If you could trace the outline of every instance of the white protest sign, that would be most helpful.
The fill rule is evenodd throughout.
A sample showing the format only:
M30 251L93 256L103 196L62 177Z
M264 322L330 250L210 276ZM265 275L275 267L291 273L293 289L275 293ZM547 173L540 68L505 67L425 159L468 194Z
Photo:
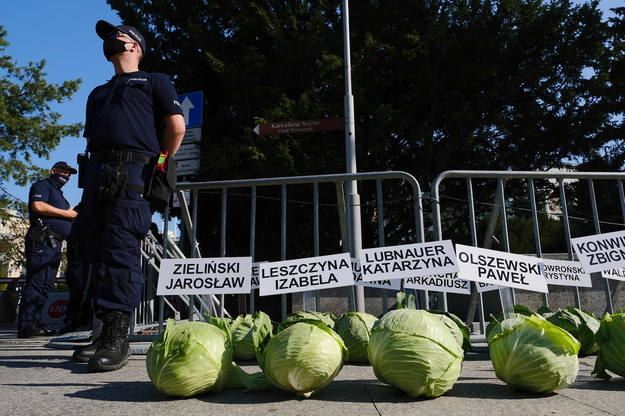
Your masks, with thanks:
M351 261L352 268L354 280L354 284L359 286L395 290L401 290L401 280L397 279L366 282L362 282L362 269L360 264L360 260L352 258Z
M353 285L353 276L349 253L277 262L260 263L260 296L308 291Z
M457 273L445 273L447 274L442 274L427 276L418 276L404 279L404 287L408 289L415 289L460 294L470 294L470 281L459 279Z
M602 277L610 279L617 280L625 281L625 269L614 269L610 270L606 270L601 272Z
M621 268L625 267L625 231L615 232L575 238L571 240L574 249L586 273L590 273Z
M548 293L547 283L542 273L543 266L542 259L538 258L474 247L457 244L456 249L460 271L458 276L463 279L534 291Z
M450 240L366 249L360 251L360 260L362 267L362 281L371 281L393 279L399 279L437 274L453 273L459 271L453 246Z
M503 287L496 285L490 284L482 282L475 282L478 293L482 293L492 291L498 290Z
M159 275L157 291L157 295L186 294L190 295L213 294L243 294L250 293L252 257L221 257L218 258L162 259Z
M254 262L252 263L251 276L251 289L253 290L255 289L259 289L260 285L259 281L260 277L260 264L263 263L267 263L265 262Z
M590 274L585 273L583 268L580 262L572 261L563 261L547 259L543 259L544 267L544 275L548 285L572 286L583 287L592 287L592 283Z

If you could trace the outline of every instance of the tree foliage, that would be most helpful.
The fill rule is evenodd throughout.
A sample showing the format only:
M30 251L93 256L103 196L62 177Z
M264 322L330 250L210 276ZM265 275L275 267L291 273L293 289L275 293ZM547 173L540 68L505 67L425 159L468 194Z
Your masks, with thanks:
M625 75L623 56L624 13L621 8L610 22L603 19L596 0L581 3L564 0L366 0L350 3L350 32L358 171L402 170L411 173L426 187L438 173L452 169L506 170L543 170L562 166L564 160L589 161L597 154L608 155L614 168L621 169L625 161L622 143ZM256 136L252 130L258 122L295 120L342 116L344 95L343 33L340 3L321 0L257 0L246 2L224 0L172 2L165 0L107 0L123 21L145 32L149 49L143 68L171 74L180 92L204 91L205 101L201 180L280 176L343 172L345 164L343 132L292 135ZM410 207L399 204L385 218L396 232L385 244L397 243L412 231L401 225ZM365 231L365 238L375 240L375 231Z
M51 84L46 81L45 65L47 61L30 62L25 66L19 66L9 55L1 55L8 45L7 33L0 25L0 163L3 167L0 171L0 209L14 204L2 185L8 182L13 182L24 187L30 182L41 177L42 170L33 164L32 157L47 157L54 148L60 143L60 139L67 136L78 136L81 129L81 124L60 124L61 115L51 109L51 103L55 102L60 103L72 97L80 85L81 80L69 80L59 84Z
M135 0L109 2L124 21L145 31L149 50L143 68L167 73L172 76L179 92L204 91L205 103L202 178L217 179L319 173L343 171L341 133L328 134L321 137L258 136L252 131L258 122L309 119L343 116L343 108L342 73L340 22L335 2L268 1L240 2L221 0L207 2L198 0L180 2Z
M355 79L364 79L367 73L370 81L357 83L355 95L363 97L358 108L369 116L360 123L366 133L362 145L370 148L371 164L413 172L426 183L437 174L448 169L484 169L541 170L560 166L563 159L584 155L604 145L604 139L598 134L610 118L600 106L606 86L599 71L591 80L584 76L585 69L597 67L607 45L607 28L596 8L596 2L577 6L568 1L419 1L370 1L368 7L355 7L354 20L363 29L354 36L362 41L355 53Z

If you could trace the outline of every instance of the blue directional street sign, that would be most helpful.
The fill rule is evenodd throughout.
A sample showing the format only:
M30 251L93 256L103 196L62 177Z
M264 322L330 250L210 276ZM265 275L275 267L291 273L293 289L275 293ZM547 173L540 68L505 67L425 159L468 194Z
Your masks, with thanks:
M198 127L202 125L203 103L203 92L201 91L178 95L179 102L182 108L187 129L188 128Z

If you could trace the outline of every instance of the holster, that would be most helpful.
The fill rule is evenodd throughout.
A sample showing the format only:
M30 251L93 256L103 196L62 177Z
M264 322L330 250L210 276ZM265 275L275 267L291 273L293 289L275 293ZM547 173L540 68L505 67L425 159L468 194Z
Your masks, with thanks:
M104 202L110 202L114 200L125 190L128 177L128 162L110 162L105 165L100 177L100 182L98 192L100 199Z
M152 174L150 179L146 188L145 198L151 205L155 209L160 212L163 212L169 204L171 196L176 187L177 177L177 167L175 161L171 160L168 164L167 169L165 172L159 170L154 167L152 170Z
M29 228L26 235L30 240L39 242L44 240L46 236L45 232L45 228L35 224L32 224Z
M40 242L45 240L48 245L52 248L56 248L59 242L63 241L63 236L51 230L48 226L43 224L39 218L37 223L31 225L27 233L27 237L34 242Z
M77 155L78 175L78 188L80 189L84 188L85 176L85 169L89 159L87 154L85 153L81 153Z

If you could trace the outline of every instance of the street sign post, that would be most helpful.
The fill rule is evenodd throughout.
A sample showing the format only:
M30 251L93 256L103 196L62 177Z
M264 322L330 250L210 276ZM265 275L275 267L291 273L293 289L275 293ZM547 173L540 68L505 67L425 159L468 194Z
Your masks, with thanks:
M345 118L332 118L313 120L305 120L263 123L256 125L254 132L259 135L271 135L288 134L307 133L323 131L342 130L345 128Z
M200 172L200 159L188 159L186 160L177 160L177 176L183 176L194 175Z
M188 128L202 126L203 102L203 92L201 91L178 95L179 102L182 108L186 126Z
M198 91L179 95L178 98L183 111L186 129L182 144L174 157L177 164L177 173L178 177L194 175L200 172L200 147L203 112L203 91Z
M198 142L185 143L183 142L180 146L174 157L175 160L198 159L200 158L200 143Z
M187 128L184 135L182 143L188 143L197 142L201 141L201 134L202 128L200 127L195 127L191 128Z

